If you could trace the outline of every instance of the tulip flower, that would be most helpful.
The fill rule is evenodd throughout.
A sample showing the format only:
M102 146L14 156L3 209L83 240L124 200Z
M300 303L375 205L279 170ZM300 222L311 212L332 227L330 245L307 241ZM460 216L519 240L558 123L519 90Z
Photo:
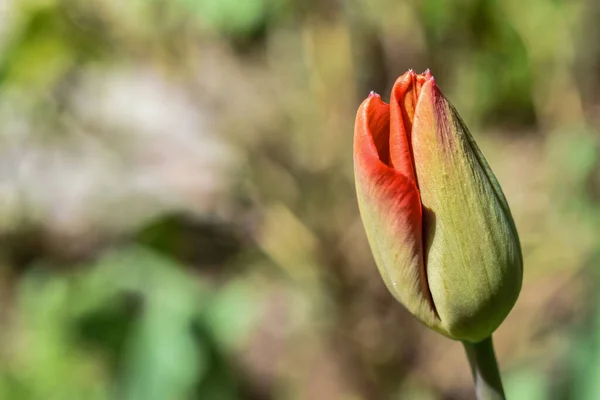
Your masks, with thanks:
M429 71L419 75L409 70L394 83L389 106L378 95L372 92L357 111L354 138L354 164L357 195L362 219L376 264L385 283L392 295L423 323L448 337L468 343L479 343L489 338L511 310L518 296L522 280L522 255L517 232L505 197L494 175L458 113L441 92Z

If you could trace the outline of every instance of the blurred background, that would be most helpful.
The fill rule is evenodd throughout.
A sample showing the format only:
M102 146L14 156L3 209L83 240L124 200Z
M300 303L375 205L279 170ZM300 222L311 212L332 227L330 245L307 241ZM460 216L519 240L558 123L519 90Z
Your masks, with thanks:
M600 3L594 0L411 0L0 0L0 399L252 400L473 399L472 382L462 346L424 328L390 297L375 268L359 218L352 175L352 141L355 110L372 89L387 101L393 80L409 68L432 71L439 85L466 121L504 188L521 236L526 268L522 293L516 306L494 337L509 399L600 399L600 31Z

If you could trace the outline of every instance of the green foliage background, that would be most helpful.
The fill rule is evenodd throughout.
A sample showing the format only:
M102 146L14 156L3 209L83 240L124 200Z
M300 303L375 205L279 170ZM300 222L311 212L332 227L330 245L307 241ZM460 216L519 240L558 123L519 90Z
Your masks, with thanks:
M352 134L356 108L371 89L386 97L396 77L409 68L432 71L436 80L466 121L503 186L522 239L526 268L523 291L516 307L494 336L509 399L599 399L600 362L600 143L600 3L592 0L452 0L323 0L0 0L0 399L125 399L129 400L230 399L468 399L473 397L468 367L460 345L423 328L390 297L375 269L358 215L352 176Z

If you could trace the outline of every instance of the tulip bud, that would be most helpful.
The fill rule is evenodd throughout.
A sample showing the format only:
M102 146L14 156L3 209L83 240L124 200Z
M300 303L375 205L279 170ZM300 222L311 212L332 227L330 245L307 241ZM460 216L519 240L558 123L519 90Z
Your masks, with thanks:
M421 321L433 329L453 339L475 342L485 339L500 325L516 302L522 283L522 256L517 231L506 200L494 175L461 118L439 89L429 71L419 75L409 70L397 80L392 90L390 105L383 102L377 94L371 93L359 108L356 119L354 139L354 165L357 194L361 215L371 249L383 280L393 296Z

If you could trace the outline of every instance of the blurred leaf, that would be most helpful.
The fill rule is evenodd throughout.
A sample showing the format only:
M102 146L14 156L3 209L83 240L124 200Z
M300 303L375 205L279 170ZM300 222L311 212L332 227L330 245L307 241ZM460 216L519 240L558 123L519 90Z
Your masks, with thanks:
M561 179L555 182L557 194L564 198L566 204L579 212L584 211L595 221L597 216L596 210L592 208L595 188L589 186L594 184L593 179L600 161L600 149L597 142L597 132L587 127L572 127L559 131L549 139L549 158L553 160L552 173L560 173Z
M137 292L142 299L140 316L134 321L127 339L123 363L120 393L121 398L134 400L139 399L181 399L190 393L194 385L207 367L203 355L203 345L194 339L192 327L200 306L199 287L182 272L181 268L169 260L142 248L133 248L107 256L96 265L98 275L91 278L92 286ZM98 286L92 281L100 277L102 283ZM112 284L104 286L107 278L113 280Z
M178 0L182 2L210 25L224 33L239 35L243 35L251 33L264 23L267 16L270 4L270 0L247 0L243 1L231 0Z
M10 83L23 86L30 89L42 90L53 84L64 75L78 62L97 59L107 51L106 30L92 9L85 9L72 2L68 4L56 1L44 2L24 1L21 6L18 22L11 25L10 41L0 57L0 84Z
M219 342L230 348L237 347L241 344L241 340L247 337L251 330L255 325L263 308L261 305L263 299L251 285L249 281L234 280L221 289L215 297L206 313L205 319Z
M134 399L182 399L191 393L208 367L204 355L204 343L198 341L192 326L197 322L202 303L202 287L183 273L180 267L170 261L142 248L132 247L103 256L92 268L76 276L47 276L37 268L24 280L21 295L22 314L25 318L21 338L27 345L27 351L20 353L25 370L15 370L17 382L22 381L31 392L32 398L76 399L81 398L106 398L109 381L98 379L103 367L93 355L104 354L109 362L104 366L113 369L119 383L119 398ZM89 353L91 345L95 350Z
M547 400L551 398L548 392L549 383L547 378L542 372L523 368L512 371L504 377L504 384L507 399L516 400Z
M597 290L598 284L600 277L598 266L600 266L600 253L598 253L590 260L590 266L593 277L593 286L589 286L593 293L593 317L583 334L575 334L572 342L571 359L569 361L572 366L573 373L571 377L570 387L571 391L569 399L578 400L592 400L600 398L600 358L600 296Z
M22 319L16 345L22 348L9 374L9 379L27 389L23 398L38 399L42 398L55 399L73 399L77 398L100 399L107 399L108 387L105 381L101 380L102 368L91 357L73 346L70 314L72 302L70 281L64 277L44 275L39 269L34 269L21 283L18 309Z

